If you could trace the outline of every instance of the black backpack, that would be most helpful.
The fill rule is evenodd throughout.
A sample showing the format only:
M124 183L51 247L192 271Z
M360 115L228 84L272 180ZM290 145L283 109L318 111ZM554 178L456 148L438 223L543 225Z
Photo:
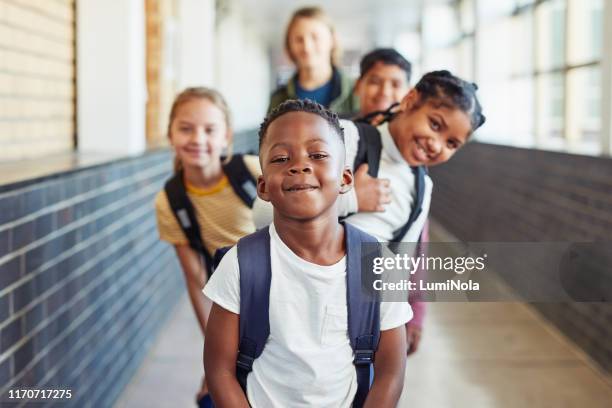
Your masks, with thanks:
M355 170L362 164L368 164L368 174L372 177L377 177L379 168L382 150L382 142L380 133L377 128L367 123L360 121L356 121L355 124L359 133L359 140L357 152L354 163ZM401 227L394 231L392 239L388 242L400 242L404 236L421 213L425 192L425 177L427 171L425 166L411 167L415 180L415 188L416 196L407 222Z
M191 247L204 258L207 271L209 278L214 268L215 263L211 254L207 251L200 233L200 228L196 217L195 210L186 192L183 176L183 172L179 171L168 180L165 185L165 191L171 208ZM257 194L256 180L247 168L242 155L233 155L228 163L223 164L223 171L234 191L247 206L252 207Z

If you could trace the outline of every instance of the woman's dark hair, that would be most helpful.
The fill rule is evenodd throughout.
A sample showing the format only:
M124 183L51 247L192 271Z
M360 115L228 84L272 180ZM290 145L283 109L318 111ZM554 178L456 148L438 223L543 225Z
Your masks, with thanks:
M272 110L268 116L264 120L260 126L259 133L259 146L261 147L266 135L267 129L274 120L287 113L294 112L306 112L315 114L324 119L339 137L343 144L344 142L344 136L343 129L340 125L339 118L337 114L329 110L322 105L309 99L304 99L302 100L288 100L282 103Z
M364 76L376 63L381 62L386 65L393 65L397 66L405 72L407 80L407 82L410 82L412 70L411 63L396 50L392 48L377 48L364 56L360 62L360 78L363 78Z
M415 87L419 94L419 101L416 107L417 108L429 101L452 109L457 108L469 115L471 123L472 131L474 131L484 124L486 119L482 112L482 108L476 94L478 87L475 83L468 82L454 75L446 70L428 72L418 82Z

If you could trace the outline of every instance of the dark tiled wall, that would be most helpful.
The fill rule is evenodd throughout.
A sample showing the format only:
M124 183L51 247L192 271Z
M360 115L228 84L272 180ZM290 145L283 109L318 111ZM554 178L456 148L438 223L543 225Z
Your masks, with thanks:
M157 152L34 182L0 188L0 396L16 386L70 388L74 391L70 406L111 406L138 366L168 313L180 295L184 285L178 264L170 247L158 241L153 200L171 170L171 156L166 152Z
M250 129L234 133L233 150L235 153L252 154L257 154L259 147L259 142L258 129Z
M467 146L448 163L430 170L434 185L431 214L462 241L612 241L612 159L589 157L476 143ZM539 303L533 305L597 361L605 369L612 373L612 303ZM585 288L599 283L589 281L589 274L584 273ZM612 271L608 271L608 281L612 276Z

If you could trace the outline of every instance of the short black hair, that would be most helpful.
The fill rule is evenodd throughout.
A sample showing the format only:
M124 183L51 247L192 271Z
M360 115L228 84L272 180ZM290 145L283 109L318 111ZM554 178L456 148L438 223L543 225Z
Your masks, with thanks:
M376 63L381 62L386 65L394 65L399 67L405 72L408 82L410 82L412 71L412 64L396 50L393 48L377 48L363 56L360 62L360 78L363 78L368 71L373 68Z
M445 106L459 109L468 114L470 118L472 131L474 131L485 123L486 118L482 112L482 107L477 97L476 92L478 88L477 84L463 80L446 70L427 72L414 87L419 92L419 100L416 107L421 106L429 100L433 100Z
M268 116L264 120L260 126L259 133L259 147L261 147L266 135L268 128L273 121L285 114L292 112L306 112L315 114L324 119L339 137L342 143L344 144L344 134L343 129L340 125L338 115L320 104L309 99L297 100L291 99L286 101L285 101L272 110Z

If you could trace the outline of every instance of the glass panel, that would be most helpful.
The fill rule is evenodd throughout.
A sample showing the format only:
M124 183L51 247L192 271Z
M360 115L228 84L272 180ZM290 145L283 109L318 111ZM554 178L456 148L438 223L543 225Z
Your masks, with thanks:
M537 125L538 147L554 149L563 149L565 146L565 140L563 136L564 118L564 78L562 74L558 73L540 75L537 79L538 96L537 105Z
M472 37L469 37L462 40L459 45L458 50L459 63L457 68L457 75L466 80L474 80L474 41Z
M517 7L519 7L529 5L535 3L535 0L517 0L516 5L517 3Z
M423 15L423 34L424 42L427 48L437 48L449 46L459 38L460 34L458 22L458 16L454 6L450 5L430 5L425 7Z
M395 49L407 59L412 65L411 83L416 83L420 78L421 73L419 69L421 65L421 38L419 32L404 32L397 36L393 44Z
M515 0L481 0L477 2L478 14L478 18L482 21L486 21L496 17L507 16L511 14L514 10L516 6Z
M533 77L529 76L528 77L518 78L511 81L509 96L510 97L508 114L509 120L509 128L512 135L512 145L527 147L532 147L535 145L534 126L534 87L535 85Z
M601 58L603 38L603 0L570 0L569 5L569 34L568 38L569 42L569 48L568 63L571 65L593 61Z
M567 136L570 150L579 153L599 154L601 147L600 139L601 137L601 100L602 96L601 83L601 68L597 66L588 67L570 70L568 73L568 103Z
M423 62L424 72L429 72L435 70L448 70L454 73L458 71L458 47L449 47L430 51L427 55ZM415 81L419 81L418 80L415 76Z
M513 75L532 74L534 67L533 42L533 12L526 12L511 18L511 32L512 40L510 43L512 56L511 60L512 72Z
M512 53L508 50L512 50L514 41L512 37L511 24L511 18L506 18L480 28L477 37L477 80L487 82L505 80L509 79L511 74L511 68L513 64L513 58Z
M540 70L562 67L565 62L565 0L551 0L537 6L536 10L537 28L537 65Z
M514 145L513 135L511 127L511 114L513 110L511 94L511 82L500 79L489 81L480 81L478 90L479 98L483 107L483 112L487 118L486 122L482 128L477 131L476 140L492 143Z
M475 28L475 17L474 15L475 11L474 4L474 0L462 0L460 6L460 21L461 31L464 33L472 33Z

